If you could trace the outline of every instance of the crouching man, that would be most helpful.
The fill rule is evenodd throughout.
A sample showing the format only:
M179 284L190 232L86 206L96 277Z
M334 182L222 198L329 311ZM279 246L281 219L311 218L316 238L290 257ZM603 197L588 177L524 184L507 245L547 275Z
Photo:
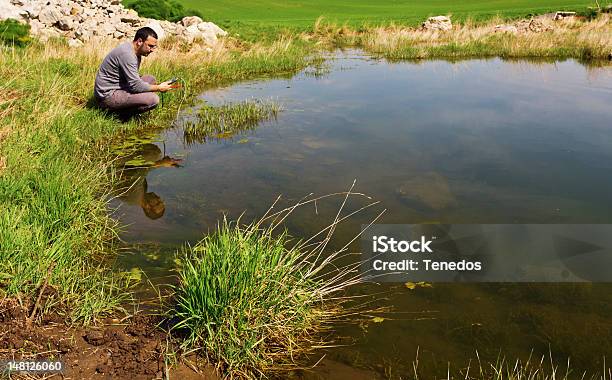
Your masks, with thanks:
M171 85L167 82L156 84L155 77L148 75L140 77L139 70L142 56L147 56L157 48L157 33L149 27L143 27L137 31L133 41L124 42L112 50L104 59L96 75L94 90L94 96L102 108L118 113L124 116L130 116L148 111L156 107L159 102L159 96L154 92L164 92L171 89Z

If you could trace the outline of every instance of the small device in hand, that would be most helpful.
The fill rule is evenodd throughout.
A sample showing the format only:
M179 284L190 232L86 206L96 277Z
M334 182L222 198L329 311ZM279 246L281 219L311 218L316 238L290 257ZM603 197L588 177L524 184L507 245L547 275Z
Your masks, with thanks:
M174 77L176 78L173 78L166 82L169 84L173 84L178 81L178 78Z

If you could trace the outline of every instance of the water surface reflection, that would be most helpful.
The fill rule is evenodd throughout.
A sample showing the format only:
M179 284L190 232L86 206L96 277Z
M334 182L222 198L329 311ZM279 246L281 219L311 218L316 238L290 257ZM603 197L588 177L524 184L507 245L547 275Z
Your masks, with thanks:
M126 257L126 266L137 265L158 276L173 265L168 251L186 241L195 242L225 214L236 217L246 210L246 219L262 215L279 193L290 203L309 193L324 194L345 190L357 178L357 190L374 197L387 210L382 223L612 223L612 72L609 67L589 68L572 61L549 63L510 62L497 59L458 62L388 63L347 51L331 61L331 72L321 77L301 73L290 79L247 82L205 93L202 97L214 105L253 98L272 99L284 105L276 121L265 122L253 131L227 139L217 139L201 144L185 144L180 127L163 133L165 151L185 158L181 168L142 171L138 194L128 196L119 211L123 222L130 224L123 238L130 242L162 244L164 255ZM330 350L329 356L337 361L334 378L354 378L351 368L367 369L369 374L396 376L410 370L418 348L424 378L445 375L449 361L457 370L475 358L475 349L486 359L494 360L501 350L510 358L550 352L563 363L569 355L577 369L601 370L603 356L612 357L612 287L607 284L435 284L433 288L409 290L400 284L392 286L365 285L354 292L385 291L396 312L383 322L360 327L339 327L339 334L351 337L352 346ZM309 236L328 222L337 204L331 203L297 214L288 227L297 236ZM374 214L365 213L339 230L338 239L342 242Z

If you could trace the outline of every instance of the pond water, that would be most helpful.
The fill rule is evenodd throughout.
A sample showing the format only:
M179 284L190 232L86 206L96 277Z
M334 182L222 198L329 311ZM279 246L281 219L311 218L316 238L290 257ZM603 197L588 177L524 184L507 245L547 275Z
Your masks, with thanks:
M173 263L172 251L183 242L196 242L226 214L234 218L244 212L245 221L262 216L278 195L283 195L281 205L291 204L311 192L320 195L347 190L356 179L355 190L368 195L381 204L349 220L336 234L335 244L343 243L359 232L360 225L386 209L379 223L612 223L612 68L608 67L587 67L573 61L551 63L500 60L432 61L395 63L374 59L353 50L334 54L323 69L310 68L290 78L251 81L205 92L201 98L214 105L251 99L273 100L284 108L275 120L263 122L254 130L238 135L198 142L184 140L180 117L175 127L162 132L155 141L142 147L143 158L158 162L157 168L133 170L129 179L136 184L116 203L119 220L128 224L123 237L136 251L121 258L123 268L140 267L153 281L167 282ZM353 293L381 293L379 304L393 307L382 322L337 327L338 342L347 345L326 350L326 358L311 376L330 378L381 378L412 374L416 357L421 378L445 378L448 367L457 372L480 359L494 361L500 353L510 360L552 354L554 360L564 364L569 356L574 371L602 371L604 357L612 361L612 284L435 284L430 288L407 289L403 284L357 286ZM307 237L329 223L339 202L330 201L298 212L286 224L293 235ZM184 160L175 168L165 156Z

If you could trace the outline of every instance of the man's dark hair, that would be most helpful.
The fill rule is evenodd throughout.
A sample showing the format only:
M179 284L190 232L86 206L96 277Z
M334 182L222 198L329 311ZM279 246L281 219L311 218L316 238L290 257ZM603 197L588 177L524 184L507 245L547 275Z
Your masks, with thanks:
M149 36L152 36L153 38L158 39L158 35L157 34L152 28L148 27L144 27L139 29L138 29L133 40L134 41L138 41L136 40L141 39L143 42L146 41Z

